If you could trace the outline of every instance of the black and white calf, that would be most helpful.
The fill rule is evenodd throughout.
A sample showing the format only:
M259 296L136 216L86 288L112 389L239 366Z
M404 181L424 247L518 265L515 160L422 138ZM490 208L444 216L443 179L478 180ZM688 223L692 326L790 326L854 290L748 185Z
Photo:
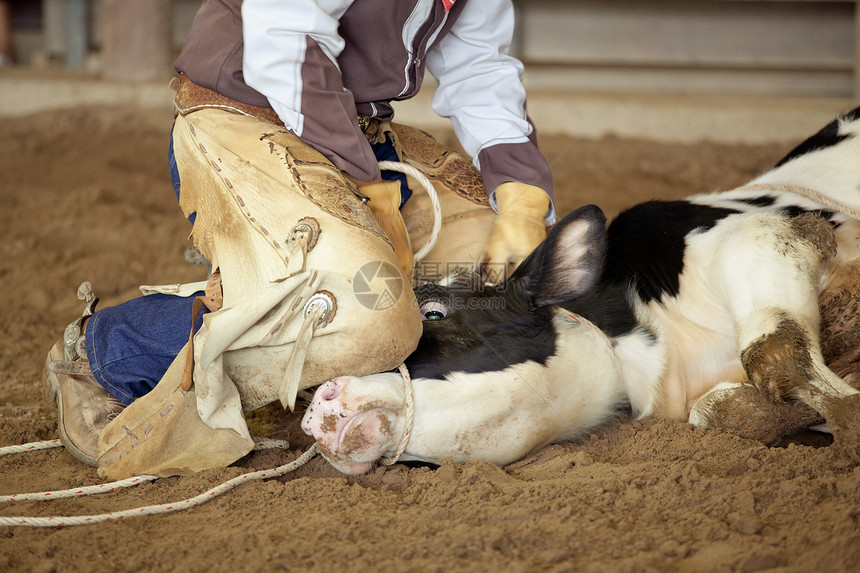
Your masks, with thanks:
M628 406L636 416L661 415L705 427L728 429L766 441L825 419L838 441L855 458L860 450L860 393L847 383L860 377L860 201L860 107L829 124L751 184L732 191L693 196L681 201L650 201L623 212L606 228L601 209L588 205L566 216L506 283L474 292L448 287L424 287L416 293L426 319L420 345L406 363L414 378L414 423L403 459L512 462L551 442L576 438ZM341 377L322 384L304 416L303 428L314 435L325 457L342 472L367 472L375 460L392 452L406 428L404 388L399 374L388 373L361 378Z

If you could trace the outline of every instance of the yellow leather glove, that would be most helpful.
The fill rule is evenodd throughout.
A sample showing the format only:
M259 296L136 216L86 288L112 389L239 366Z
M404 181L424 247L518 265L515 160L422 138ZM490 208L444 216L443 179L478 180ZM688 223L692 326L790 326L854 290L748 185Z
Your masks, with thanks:
M400 181L381 181L358 186L359 192L369 198L367 205L378 222L395 249L395 253L407 279L411 280L412 269L414 260L408 233L399 210L401 200Z
M517 182L506 182L496 188L495 194L498 217L491 231L486 244L484 257L492 282L502 282L546 236L545 217L550 207L550 199L546 192L540 188Z

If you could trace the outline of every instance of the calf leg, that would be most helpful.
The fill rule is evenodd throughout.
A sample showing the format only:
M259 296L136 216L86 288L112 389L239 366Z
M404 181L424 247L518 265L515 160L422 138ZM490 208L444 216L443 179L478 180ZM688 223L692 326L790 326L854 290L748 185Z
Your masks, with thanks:
M783 437L822 422L824 417L803 402L774 400L772 395L749 383L725 382L716 386L703 395L693 404L689 417L690 423L702 427L725 430L747 438L758 440L770 444ZM860 389L860 265L842 270L840 275L819 298L822 322L820 336L822 352L828 368L856 389Z
M725 382L719 384L704 394L693 404L689 416L689 422L697 426L728 431L744 437L770 444L783 437L822 422L824 418L811 407L800 401L774 400L772 394L746 382ZM858 292L852 292L842 289L825 293L821 297L822 319L821 339L823 354L829 368L856 389L860 390L860 346L857 342L860 338L860 281L853 288Z
M832 405L834 400L839 400L857 392L825 365L818 338L808 327L795 317L781 315L773 331L762 335L747 345L741 352L741 361L748 376L749 382L776 400L791 398L799 399L823 415Z
M836 244L828 224L821 218L811 215L790 218L768 215L747 219L729 234L716 253L713 266L716 291L722 296L735 324L738 351L749 383L773 404L788 399L798 400L822 416L830 426L837 442L848 449L853 457L860 455L860 422L854 420L860 408L860 394L826 366L821 350L817 283L822 265L835 254ZM734 396L753 396L748 389L733 391ZM744 401L733 396L729 401L737 409ZM703 402L696 415L701 419L707 402ZM711 402L723 402L712 395Z

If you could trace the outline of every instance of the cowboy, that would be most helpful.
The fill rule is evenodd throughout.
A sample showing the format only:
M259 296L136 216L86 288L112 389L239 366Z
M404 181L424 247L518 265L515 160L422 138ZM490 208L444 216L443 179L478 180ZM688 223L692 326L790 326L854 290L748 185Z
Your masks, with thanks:
M511 0L411 0L399 3L305 0L203 0L175 68L176 110L170 145L170 171L180 207L193 225L192 239L213 270L206 282L141 288L147 295L97 312L91 290L78 292L87 308L49 353L44 373L58 404L62 442L79 458L98 467L103 477L123 477L137 473L171 475L230 464L253 447L242 413L277 400L292 408L298 392L341 374L362 375L393 369L415 348L422 326L410 286L413 280L428 280L421 268L449 270L451 266L484 263L504 273L514 268L546 235L546 226L555 220L550 169L537 147L535 130L526 112L521 63L508 54L515 22ZM450 118L460 143L471 160L416 129L393 122L393 102L415 96L427 70L439 81L431 103L436 113ZM380 171L379 161L392 160L417 168L432 184L441 205L442 231L434 237L432 199L415 174ZM433 246L419 266L414 266L414 253L430 240Z

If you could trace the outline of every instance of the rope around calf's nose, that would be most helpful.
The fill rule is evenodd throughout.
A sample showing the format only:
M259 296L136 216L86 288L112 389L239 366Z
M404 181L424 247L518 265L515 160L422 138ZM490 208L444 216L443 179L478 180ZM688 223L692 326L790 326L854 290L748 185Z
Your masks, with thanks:
M406 428L399 441L395 453L391 456L381 460L382 464L388 466L392 465L397 462L405 450L410 437L414 419L414 395L411 377L404 363L398 367L403 379L406 398L405 404Z

